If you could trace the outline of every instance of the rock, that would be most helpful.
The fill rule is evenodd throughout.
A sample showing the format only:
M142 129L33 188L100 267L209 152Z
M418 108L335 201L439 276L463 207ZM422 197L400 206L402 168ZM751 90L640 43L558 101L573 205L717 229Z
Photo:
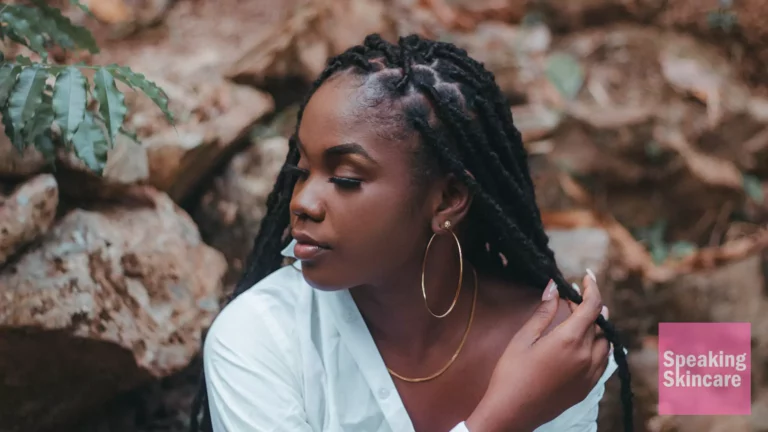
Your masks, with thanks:
M503 92L514 99L516 95L526 95L536 87L541 87L547 80L543 76L545 60L552 38L548 28L544 25L522 26L514 26L500 22L491 21L481 23L472 32L440 34L440 38L449 41L466 50L471 57L484 64L486 68L494 74L497 83Z
M71 152L59 148L57 154L57 169L55 173L60 185L62 195L82 200L115 200L124 198L134 186L149 183L149 161L146 148L119 134L114 147L108 151L106 166L101 174L97 174L92 171Z
M57 5L75 24L87 27L98 41L112 41L123 40L141 31L161 25L176 0L82 0L81 3L88 8L90 14L78 7L67 7L61 2Z
M581 280L586 274L586 269L590 268L596 275L604 275L610 258L610 238L608 232L600 228L581 228L569 230L548 229L547 234L550 240L550 248L554 251L559 267L566 279L573 279L581 285Z
M586 271L587 267L594 272L597 278L603 303L613 310L613 300L615 287L610 272L611 264L617 258L612 246L611 239L607 231L598 227L585 227L573 229L547 229L546 232L550 239L549 247L554 251L558 266L566 280L582 286L583 278L587 275Z
M209 325L218 309L217 301L226 264L221 255L203 243L195 225L165 194L154 192L154 207L105 206L71 211L38 243L0 273L0 394L15 396L4 400L0 412L5 430L34 432L75 421L116 395L138 386L152 378L164 377L185 367L200 349L201 330Z
M8 197L0 197L0 267L21 248L34 240L49 229L55 216L59 200L58 186L54 177L48 174L42 174L27 181Z
M143 145L147 148L151 184L166 192L177 202L183 200L210 171L234 152L232 146L247 134L249 127L273 109L274 105L270 96L249 87L222 82L221 87L212 90L212 96L220 100L219 109L215 109L207 118L197 122L191 121L173 128L169 128L143 140Z
M755 108L742 95L744 87L712 52L687 36L652 28L624 25L572 33L557 41L554 48L574 56L586 67L585 82L574 101L565 106L565 118L549 140L554 142L550 156L555 164L584 183L599 187L601 198L618 221L631 230L644 230L661 221L666 225L665 240L671 243L683 240L699 245L709 244L711 231L718 222L718 209L741 209L745 200L741 165L745 152L740 148L764 128L749 111ZM757 164L760 145L758 137L750 154ZM680 77L691 75L688 81Z
M654 311L654 319L663 322L750 322L757 326L765 320L766 301L764 297L765 282L762 275L762 264L760 254L747 257L713 269L679 276L668 283L658 285L647 292L649 309ZM768 334L761 336L768 338Z
M384 3L376 0L330 0L314 1L302 0L284 20L277 20L256 38L231 67L225 75L239 81L245 80L259 84L270 78L280 79L289 76L299 77L310 83L323 71L328 57L336 55L353 45L360 44L368 34L377 33L388 39L394 38L394 33L387 15Z
M765 68L768 63L768 51L764 42L768 32L760 18L768 15L768 6L763 0L747 0L726 2L717 0L683 0L664 4L666 5L655 18L655 22L661 26L682 29L722 47L721 52L729 56L729 61L739 66L743 75L751 81L765 85L767 83L764 72ZM729 21L733 24L728 26ZM722 6L727 3L727 7Z
M40 172L44 169L46 162L42 154L41 154L33 148L29 147L21 154L11 143L6 135L4 126L0 123L0 178L21 178L30 176Z
M229 271L226 280L227 285L235 283L243 269L244 261L251 249L262 219L266 213L266 201L284 161L288 150L288 140L281 135L257 141L246 150L233 158L222 175L214 180L212 187L204 194L194 214L195 218L207 243L223 252L229 263Z

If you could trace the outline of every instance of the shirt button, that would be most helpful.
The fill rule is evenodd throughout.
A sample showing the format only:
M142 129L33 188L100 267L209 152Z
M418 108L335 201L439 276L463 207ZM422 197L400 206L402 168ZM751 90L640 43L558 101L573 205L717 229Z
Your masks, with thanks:
M380 388L378 391L378 395L380 399L387 399L390 393L390 392L388 389L384 388Z
M344 320L349 323L351 323L354 319L354 314L351 312L347 312L344 317Z

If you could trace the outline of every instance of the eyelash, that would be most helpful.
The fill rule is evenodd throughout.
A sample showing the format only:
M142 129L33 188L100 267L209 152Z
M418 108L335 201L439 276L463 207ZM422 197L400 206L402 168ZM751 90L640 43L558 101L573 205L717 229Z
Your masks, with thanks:
M329 182L333 183L343 188L351 189L358 188L362 184L361 180L349 178L341 177L334 177L329 178ZM283 169L283 171L289 174L298 176L304 178L310 174L308 170L300 168L298 166L290 164L286 164Z

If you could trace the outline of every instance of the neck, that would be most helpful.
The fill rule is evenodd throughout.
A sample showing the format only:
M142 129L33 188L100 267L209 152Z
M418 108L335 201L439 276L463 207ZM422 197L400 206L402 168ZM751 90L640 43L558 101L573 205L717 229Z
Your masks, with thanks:
M447 339L454 339L462 334L466 326L472 304L474 285L474 278L471 266L465 260L460 294L451 312L443 318L434 317L426 307L421 285L422 265L421 260L411 260L406 267L390 273L395 275L380 283L352 288L351 293L376 343L407 356L419 357L432 347ZM429 307L434 314L443 315L453 304L458 286L460 269L456 252L445 249L438 251L433 248L430 252L424 279Z

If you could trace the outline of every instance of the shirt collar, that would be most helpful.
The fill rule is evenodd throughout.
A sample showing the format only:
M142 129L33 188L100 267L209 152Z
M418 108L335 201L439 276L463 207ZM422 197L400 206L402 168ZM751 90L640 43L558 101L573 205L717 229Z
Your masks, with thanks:
M295 246L297 242L294 238L281 252L281 255L286 257L295 258L296 258L293 252Z
M297 242L294 238L281 252L281 256L292 258L296 261L292 263L293 267L301 271L301 261L296 258L293 252L295 246Z

